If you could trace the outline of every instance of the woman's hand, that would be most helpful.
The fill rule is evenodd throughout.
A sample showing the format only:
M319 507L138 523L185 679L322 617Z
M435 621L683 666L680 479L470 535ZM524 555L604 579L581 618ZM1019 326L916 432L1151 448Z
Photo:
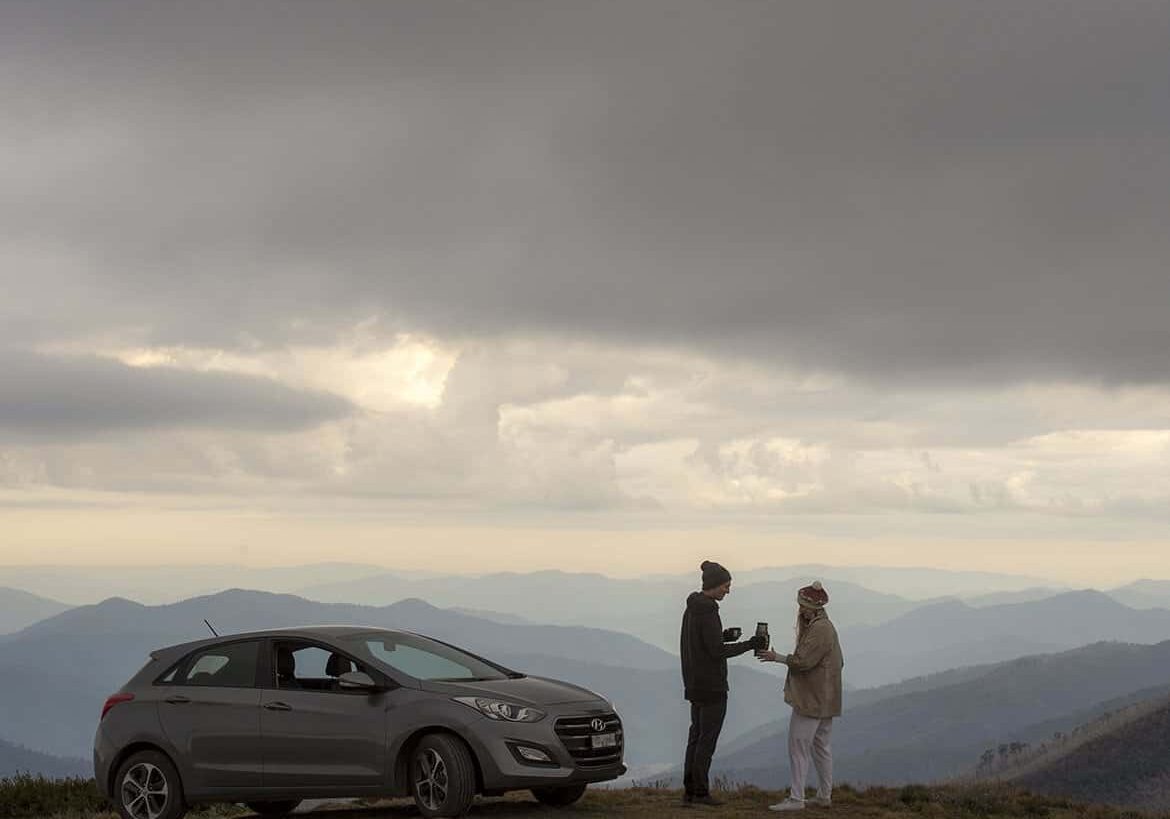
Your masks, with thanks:
M773 649L769 649L762 652L759 656L759 662L783 662L784 655L779 655Z

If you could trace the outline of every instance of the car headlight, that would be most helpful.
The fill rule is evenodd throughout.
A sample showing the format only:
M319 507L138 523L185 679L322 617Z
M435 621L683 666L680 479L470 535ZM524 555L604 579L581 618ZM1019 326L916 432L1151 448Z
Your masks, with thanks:
M477 697L453 697L455 701L472 708L491 719L512 722L538 722L546 716L545 712L538 709L509 702Z

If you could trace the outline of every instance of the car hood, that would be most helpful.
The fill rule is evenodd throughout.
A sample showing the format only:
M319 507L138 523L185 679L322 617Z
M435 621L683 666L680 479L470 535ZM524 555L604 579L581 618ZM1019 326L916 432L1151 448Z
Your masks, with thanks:
M521 678L485 681L453 682L428 681L423 683L423 690L449 694L453 696L470 696L495 698L527 705L544 706L571 703L604 701L603 697L587 689L553 679L526 676Z

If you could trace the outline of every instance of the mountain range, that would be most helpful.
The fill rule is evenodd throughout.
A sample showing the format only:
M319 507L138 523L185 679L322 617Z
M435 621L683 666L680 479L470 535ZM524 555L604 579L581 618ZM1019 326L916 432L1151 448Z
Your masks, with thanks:
M669 651L677 652L679 623L686 596L695 589L694 579L622 580L595 574L573 574L549 571L525 574L505 573L475 577L441 577L415 581L390 574L306 588L299 593L308 598L325 601L383 605L406 596L417 596L435 605L490 612L489 617L505 615L560 625L588 625L628 633ZM733 582L732 592L722 605L725 625L739 625L749 632L759 620L777 624L785 632L795 618L795 590L814 579L805 575L785 580L741 584ZM830 588L845 624L867 625L881 622L912 610L917 603L842 581L833 581Z
M367 564L343 563L319 563L307 565L266 567L217 564L200 565L110 566L0 565L0 585L9 586L74 605L88 605L113 597L122 597L151 605L176 602L196 596L214 593L234 587L258 588L274 592L291 592L308 584L348 580L384 572L384 567ZM402 572L404 577L426 577L425 573Z
M236 590L152 608L118 598L70 610L0 640L0 736L44 752L70 756L87 755L101 701L139 669L152 648L207 636L205 616L224 634L310 623L351 623L415 631L459 645L517 670L582 683L611 699L629 724L628 758L632 765L661 765L681 758L689 711L682 697L677 657L631 636L599 629L495 622L436 607L419 600L406 600L383 608L325 604L289 595ZM740 694L728 717L728 735L757 723L761 712L778 705L779 678L754 667L750 658L733 662L732 681Z
M342 622L419 631L467 648L524 672L576 681L611 698L628 724L628 760L635 770L662 771L680 760L689 716L681 696L676 650L679 614L694 577L662 576L632 580L558 572L460 577L387 574L374 567L339 564L317 574L328 580L312 593L351 600L331 604L291 594L234 589L152 606L119 597L74 608L40 597L59 611L0 639L0 738L21 752L85 759L102 700L139 668L152 648L206 636L205 616L222 633L313 623ZM832 593L830 613L839 627L846 658L846 712L834 734L842 782L875 783L926 781L953 776L973 766L985 748L1006 741L1028 742L1067 730L1170 679L1170 610L1122 605L1117 598L1143 604L1156 599L1158 583L1147 580L1109 593L1029 585L1020 577L999 590L960 598L912 599L819 573L824 566L736 572L732 593L722 604L723 621L750 632L757 620L768 620L777 649L791 645L795 589L818 576ZM749 657L731 662L732 694L717 767L735 779L771 786L782 784L785 719L781 695L782 666L758 666ZM285 585L303 580L305 567L293 567L275 579ZM30 598L0 590L0 602ZM364 594L380 605L354 604Z

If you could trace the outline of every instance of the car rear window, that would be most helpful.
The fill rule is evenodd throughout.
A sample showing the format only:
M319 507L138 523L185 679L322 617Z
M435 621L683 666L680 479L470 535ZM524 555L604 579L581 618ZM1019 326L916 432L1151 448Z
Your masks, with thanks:
M260 647L258 641L248 641L216 646L204 650L193 656L175 682L180 685L212 686L221 687L254 687Z

